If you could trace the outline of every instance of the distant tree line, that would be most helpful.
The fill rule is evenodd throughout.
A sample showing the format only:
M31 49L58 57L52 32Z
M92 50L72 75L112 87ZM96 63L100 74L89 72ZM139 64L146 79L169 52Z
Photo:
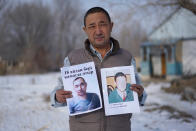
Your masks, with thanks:
M63 59L72 49L81 47L85 38L85 34L82 32L83 20L83 16L81 7L81 3L69 0L53 0L53 6L48 6L40 2L18 2L11 0L0 0L0 68L1 66L1 59L5 60L15 66L9 71L19 73L29 73L38 72L57 71L63 64ZM116 1L112 2L110 1L106 2L112 7L119 8L119 5L128 7L129 11L123 14L118 15L114 15L115 24L114 31L112 35L119 40L121 47L128 49L134 56L139 56L140 44L147 39L146 30L143 29L141 23L142 19L147 16L152 18L154 17L149 15L157 12L154 11L147 15L143 12L148 12L149 8L160 7L183 7L189 9L195 14L195 4L194 0L150 0L139 5L139 2L133 1L128 2L126 1ZM135 13L139 11L140 9L143 16L139 19L132 19ZM160 16L156 18L162 17Z
M25 73L42 72L58 70L63 64L63 59L75 45L75 43L80 42L83 37L81 28L82 20L80 12L81 12L77 5L69 0L55 0L54 3L53 8L45 5L40 2L22 2L13 4L8 0L0 0L0 55L1 59L5 60L12 63L15 63L15 67L22 66L22 69L16 68L10 71L18 73L22 72Z

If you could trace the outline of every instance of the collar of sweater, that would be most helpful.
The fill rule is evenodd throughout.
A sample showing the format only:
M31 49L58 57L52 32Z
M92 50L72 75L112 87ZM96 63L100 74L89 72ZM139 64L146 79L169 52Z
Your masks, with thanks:
M113 49L111 53L111 55L116 53L120 48L119 42L115 39L111 37L110 40L112 41L113 45ZM90 48L90 43L89 39L86 39L84 45L85 43L85 49L90 53L92 54L90 55L94 55Z

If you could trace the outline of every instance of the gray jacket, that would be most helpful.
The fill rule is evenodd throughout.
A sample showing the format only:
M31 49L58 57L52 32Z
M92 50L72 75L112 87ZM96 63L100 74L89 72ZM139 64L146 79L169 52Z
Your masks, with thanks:
M135 70L136 82L137 84L141 84L141 82L137 73L136 68L135 61L131 54L127 51L123 49L120 48L118 41L112 38L111 39L111 47L110 51L107 52L106 56L102 59L101 55L92 47L88 39L85 42L85 49L80 49L74 50L65 58L64 62L64 66L67 66L80 64L93 61L95 64L98 80L100 91L102 91L101 76L100 69L103 68L107 68L121 66L125 66L134 65ZM69 121L70 125L70 130L73 131L84 131L88 130L99 131L117 131L121 130L126 131L130 131L130 119L132 115L133 114L125 114L110 116L105 116L103 107L102 109L89 113L76 116L71 116ZM57 107L66 105L66 103L60 104L62 103L58 103L55 99L55 96L56 90L60 89L64 89L63 84L61 79L59 79L58 85L53 91L51 94L51 98L52 106ZM146 93L144 92L141 98L139 98L140 104L143 105L145 101L146 97ZM102 97L103 99L103 95L101 92Z

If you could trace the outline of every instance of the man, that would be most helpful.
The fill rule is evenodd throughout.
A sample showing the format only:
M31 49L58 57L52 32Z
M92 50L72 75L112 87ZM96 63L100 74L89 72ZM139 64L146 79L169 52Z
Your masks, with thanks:
M116 74L114 78L116 84L116 88L110 93L109 98L109 103L114 103L123 102L132 101L134 100L133 95L133 93L131 89L131 86L128 82L127 84L127 79L125 74L121 72L120 72L116 73Z
M69 105L70 113L74 113L83 112L89 110L95 109L100 107L100 101L98 95L94 93L88 93L86 92L87 86L87 84L83 77L78 77L73 80L73 86L75 93L76 91L76 96L72 98L69 102Z
M90 8L86 13L84 17L84 25L83 29L87 35L88 39L85 42L85 49L80 49L74 50L65 58L64 62L64 66L68 66L73 65L80 64L93 61L95 64L100 90L102 91L102 87L101 80L100 69L103 68L134 65L135 68L135 63L134 59L130 53L125 50L120 48L118 41L111 37L112 27L113 29L113 23L110 18L109 14L103 8L99 7ZM84 131L88 130L99 131L120 131L118 130L126 131L130 131L130 122L131 114L126 114L111 116L105 116L104 112L104 108L90 113L83 114L78 116L69 117L70 131ZM57 107L66 105L66 99L72 97L72 91L64 91L62 82L59 82L59 84L56 88L51 94L51 101L53 106ZM140 104L144 104L145 96L147 96L143 92L144 88L140 85L140 81L136 72L136 78L137 84L132 85L132 90L137 92L138 96L139 96ZM102 103L103 101L103 96L102 92Z

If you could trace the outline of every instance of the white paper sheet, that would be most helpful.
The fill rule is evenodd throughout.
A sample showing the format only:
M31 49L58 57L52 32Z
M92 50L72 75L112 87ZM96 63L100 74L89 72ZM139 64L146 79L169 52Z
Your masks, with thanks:
M67 99L67 103L70 115L70 116L82 114L94 111L99 109L102 108L102 104L100 92L97 77L94 62L88 62L90 63L86 63L72 66L66 67L62 67L61 70L61 74L63 82L64 88L64 90L71 91L72 91L73 97L74 98L71 98Z
M136 83L135 78L134 67L132 66L124 66L120 67L106 68L101 69L102 86L103 90L104 104L105 112L106 116L113 115L123 114L130 113L139 113L140 111L137 93L131 90L130 88L131 84L135 84ZM115 81L115 76L117 76L116 79ZM122 75L123 73L125 76L125 77ZM125 86L126 84L126 88Z

